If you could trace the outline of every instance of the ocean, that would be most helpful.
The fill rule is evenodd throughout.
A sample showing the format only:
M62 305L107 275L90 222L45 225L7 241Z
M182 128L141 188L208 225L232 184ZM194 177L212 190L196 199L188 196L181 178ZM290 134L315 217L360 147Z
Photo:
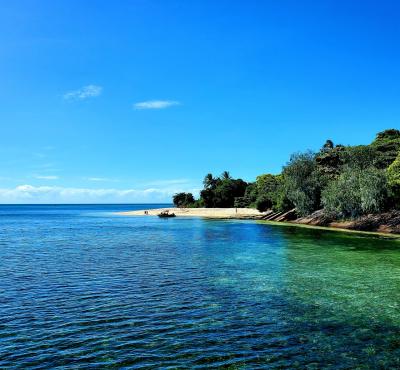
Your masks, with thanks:
M120 211L161 207L166 205L2 205L0 209L0 368L41 369L73 368L180 369L225 368L229 369L302 368L316 369L327 368L400 368L400 241L374 236L274 225L253 221L189 218L161 219L149 216L129 217L114 214Z

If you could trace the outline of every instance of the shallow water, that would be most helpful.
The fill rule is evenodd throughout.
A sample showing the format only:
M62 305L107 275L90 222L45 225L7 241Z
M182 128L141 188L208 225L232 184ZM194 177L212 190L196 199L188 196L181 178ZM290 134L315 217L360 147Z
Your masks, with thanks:
M113 211L139 209L144 206L0 206L0 368L163 368L316 368L400 368L400 242L383 238L292 227L274 226L248 221L217 221L192 218L161 219L150 217L125 217L113 215Z

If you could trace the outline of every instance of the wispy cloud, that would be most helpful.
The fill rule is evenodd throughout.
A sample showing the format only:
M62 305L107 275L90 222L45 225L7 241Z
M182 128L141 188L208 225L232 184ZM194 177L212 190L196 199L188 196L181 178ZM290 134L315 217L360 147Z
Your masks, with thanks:
M37 158L44 158L47 156L43 153L36 152L32 154L34 155L33 156Z
M162 189L150 188L138 190L136 189L127 189L123 190L110 188L108 189L72 188L53 186L43 186L21 185L14 188L0 188L0 203L86 203L122 203L171 202L171 198L174 193L185 190L188 191L195 191L195 189Z
M138 110L153 109L163 109L174 106L180 105L181 103L177 101L167 100L149 100L151 101L138 102L133 104L134 109Z
M56 164L51 162L47 163L41 163L32 165L31 168L36 172L56 172L61 170L57 168L56 169Z
M55 180L59 179L59 176L51 175L36 175L34 176L36 179L49 180Z
M115 179L103 177L90 177L86 178L86 180L96 182L116 182L117 180Z
M187 184L191 182L189 179L170 179L166 180L156 180L145 183L149 186L155 186L174 185Z
M77 90L71 91L64 94L64 99L67 100L83 100L89 98L96 97L100 95L101 95L103 89L101 86L95 85L87 85Z

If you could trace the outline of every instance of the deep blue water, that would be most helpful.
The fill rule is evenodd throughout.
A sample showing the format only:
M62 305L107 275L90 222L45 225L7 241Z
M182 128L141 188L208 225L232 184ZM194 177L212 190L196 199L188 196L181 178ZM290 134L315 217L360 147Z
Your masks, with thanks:
M112 213L150 207L142 205L84 205L80 206L0 206L0 368L43 369L68 368L131 368L136 369L235 368L338 368L400 368L400 242L381 238L293 227L275 226L249 221L223 221L192 218L159 219L149 216L127 218Z

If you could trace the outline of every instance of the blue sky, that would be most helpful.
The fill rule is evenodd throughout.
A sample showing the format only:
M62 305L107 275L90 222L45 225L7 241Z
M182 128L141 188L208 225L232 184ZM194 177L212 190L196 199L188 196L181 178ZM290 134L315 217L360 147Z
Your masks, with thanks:
M199 189L204 175L229 170L233 176L253 180L259 173L278 173L293 151L317 149L329 138L341 144L369 143L377 131L399 126L400 108L400 25L398 21L400 6L396 1L171 1L166 0L106 1L35 1L0 2L0 203L81 202L167 202L174 191Z

